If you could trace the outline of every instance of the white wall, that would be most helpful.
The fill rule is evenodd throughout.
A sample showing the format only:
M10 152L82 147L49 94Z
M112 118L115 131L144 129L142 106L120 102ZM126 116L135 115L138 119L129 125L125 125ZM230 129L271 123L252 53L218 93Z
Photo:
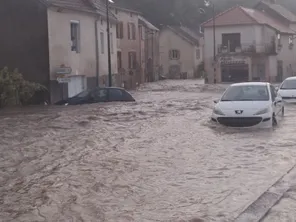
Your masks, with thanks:
M197 66L202 60L203 56L202 47L200 48L201 52L201 59L197 60L196 57L196 51L197 47L194 46L170 30L168 29L163 29L160 33L160 64L162 65L164 74L167 75L169 71L169 67L172 65L180 65L181 68L181 72L187 72L187 74L188 78L192 78L194 73L194 71L197 67ZM169 55L169 51L172 49L176 49L180 51L180 59L178 60L170 60Z
M72 68L72 75L84 75L88 77L96 77L96 68L95 25L96 17L90 14L67 10L59 12L54 8L50 8L48 12L49 51L50 59L50 76L52 80L56 80L55 73L55 69L63 64ZM99 76L108 74L107 45L106 23L104 20L103 26L99 20L98 25L98 38L102 30L105 34L105 43L106 47L104 56L99 52ZM80 53L78 53L71 51L70 24L72 19L80 22ZM113 37L114 53L117 51L116 34L116 27L114 24L111 30ZM113 73L117 73L117 58L116 53L112 55L112 69ZM100 42L97 43L100 49Z

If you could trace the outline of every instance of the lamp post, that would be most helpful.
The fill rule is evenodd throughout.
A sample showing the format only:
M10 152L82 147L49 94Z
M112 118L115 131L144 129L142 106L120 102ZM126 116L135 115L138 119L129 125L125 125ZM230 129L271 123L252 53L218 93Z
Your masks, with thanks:
M109 87L113 86L112 85L112 77L111 60L111 53L110 36L110 26L109 9L109 5L110 1L112 3L114 2L111 0L106 0L106 13L107 19L106 17L107 23L107 46L108 62L108 79Z
M214 83L215 85L217 81L216 76L216 64L217 60L216 53L216 23L215 18L216 20L215 11L215 6L212 1L208 0L204 0L204 3L206 7L210 7L211 5L212 9L212 13L213 29L213 57L214 79Z

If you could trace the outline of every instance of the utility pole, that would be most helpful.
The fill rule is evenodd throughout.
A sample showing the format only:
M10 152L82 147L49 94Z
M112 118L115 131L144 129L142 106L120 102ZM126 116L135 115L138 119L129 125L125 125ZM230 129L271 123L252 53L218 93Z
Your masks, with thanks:
M110 21L109 14L109 1L111 0L106 0L106 10L107 20L106 18L107 22L107 40L108 56L108 71L109 87L113 86L112 85L112 77L111 60L111 54L110 37L110 24L109 19Z
M216 58L216 32L215 34L216 30L215 17L215 7L213 3L212 2L212 6L213 12L212 10L213 16L213 56L214 72L214 83L215 85L217 81L216 76L216 61L217 63Z

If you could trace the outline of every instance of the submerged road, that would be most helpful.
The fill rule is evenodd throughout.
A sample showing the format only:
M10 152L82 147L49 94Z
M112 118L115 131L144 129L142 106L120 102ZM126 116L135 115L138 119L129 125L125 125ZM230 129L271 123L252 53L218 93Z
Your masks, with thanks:
M4 111L0 113L0 169L0 221L7 222L58 221L119 222L174 221L234 221L247 212L258 199L280 181L284 181L281 189L272 192L282 192L280 198L266 210L262 221L295 221L296 194L295 190L296 178L288 174L296 163L296 106L287 107L285 117L276 128L268 130L245 130L229 129L212 125L209 120L214 101L226 86L204 86L199 81L187 80L185 81L163 81L147 85L132 93L138 102L126 104L101 104L67 107L49 107L27 108L23 110Z

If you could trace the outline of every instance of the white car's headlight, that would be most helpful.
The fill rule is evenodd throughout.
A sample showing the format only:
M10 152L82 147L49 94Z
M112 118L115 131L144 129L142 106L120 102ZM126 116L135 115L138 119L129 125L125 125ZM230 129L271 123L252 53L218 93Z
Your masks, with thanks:
M219 108L215 107L213 111L214 114L219 115L225 115Z
M265 108L261 110L260 110L253 115L262 115L267 113L270 112L270 108L268 107L266 108Z

